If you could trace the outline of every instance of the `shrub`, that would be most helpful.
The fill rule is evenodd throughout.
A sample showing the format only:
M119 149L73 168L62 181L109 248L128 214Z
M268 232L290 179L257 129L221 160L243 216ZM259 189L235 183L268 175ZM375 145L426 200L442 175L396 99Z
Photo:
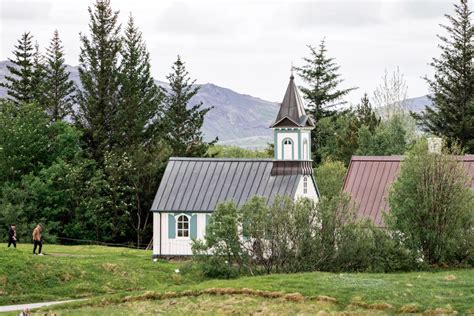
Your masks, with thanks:
M402 164L400 175L390 191L389 200L391 211L385 220L389 228L402 234L404 244L414 252L419 252L427 263L431 264L469 262L473 261L474 221L474 194L468 185L471 180L463 166L455 156L459 151L454 150L453 154L446 152L440 154L428 153L426 140L421 140L413 149Z
M396 235L375 227L370 223L356 221L348 196L341 194L330 199L324 197L317 205L307 199L293 200L287 197L276 197L271 205L267 206L263 197L254 197L239 208L232 202L220 203L211 218L205 239L194 241L193 252L205 275L212 277L234 277L244 273L254 274L267 273L284 273L320 270L329 271L372 271L383 272L409 270L416 267L415 256L403 246Z

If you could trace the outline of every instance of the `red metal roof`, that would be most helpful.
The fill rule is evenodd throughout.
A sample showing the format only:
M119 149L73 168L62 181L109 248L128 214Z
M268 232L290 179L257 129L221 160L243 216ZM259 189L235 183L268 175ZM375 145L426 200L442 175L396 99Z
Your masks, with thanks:
M389 189L399 173L401 163L404 157L402 156L353 156L349 165L348 172L345 179L343 190L351 195L352 199L356 206L357 210L358 218L370 218L378 226L384 226L382 215L383 212L390 212L387 199ZM472 179L471 185L474 189L474 155L466 155L460 157Z

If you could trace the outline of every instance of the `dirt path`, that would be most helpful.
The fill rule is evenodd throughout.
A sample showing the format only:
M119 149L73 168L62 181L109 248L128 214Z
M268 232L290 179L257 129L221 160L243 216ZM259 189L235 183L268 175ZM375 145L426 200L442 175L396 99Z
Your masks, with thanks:
M22 311L27 308L31 310L32 309L33 309L55 305L72 302L83 301L87 299L75 299L73 300L56 301L48 302L36 303L26 304L14 305L0 306L0 313L5 312L18 311Z

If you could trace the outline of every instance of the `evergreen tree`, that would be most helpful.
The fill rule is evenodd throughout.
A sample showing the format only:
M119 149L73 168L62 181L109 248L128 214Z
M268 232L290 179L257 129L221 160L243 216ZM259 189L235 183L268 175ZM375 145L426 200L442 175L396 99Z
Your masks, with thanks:
M111 195L117 197L113 206L117 211L125 209L127 222L136 234L136 241L138 247L149 232L151 218L149 210L163 171L169 156L169 151L160 141L162 133L159 127L163 114L163 91L155 84L151 73L150 58L140 32L134 23L134 19L130 16L125 32L121 53L119 103L116 116L114 129L116 149L114 153L108 154L105 165L107 179L111 189Z
M460 3L455 5L455 16L446 15L450 25L442 25L443 29L447 32L447 36L437 35L441 42L439 46L442 52L440 57L434 58L431 64L435 71L434 79L425 78L430 87L431 93L430 97L433 102L433 107L428 107L419 115L414 115L425 131L447 138L450 143L456 142L470 152L474 153L474 72L473 64L474 52L473 42L474 29L471 23L472 12L469 7L468 0L460 0Z
M380 123L381 121L380 117L375 113L369 100L367 93L365 93L360 102L357 106L355 110L355 114L357 118L359 127L363 125L367 126L372 133Z
M324 38L319 45L319 49L309 46L311 57L302 59L307 63L304 66L295 68L299 75L308 86L300 88L303 93L305 98L308 102L311 114L317 120L323 117L331 116L337 112L334 107L347 103L342 100L346 95L357 88L339 89L339 85L343 82L341 76L338 72L340 68L335 62L333 58L327 56L327 50Z
M201 156L205 155L209 146L213 144L216 140L210 143L204 142L201 128L206 114L211 108L202 109L203 104L201 102L188 108L189 100L198 93L199 87L194 85L195 81L189 78L189 74L179 55L172 67L172 72L167 77L170 87L166 94L165 100L166 110L163 127L165 131L165 138L173 151L173 155L180 156Z
M31 86L33 98L33 101L37 103L39 106L44 107L45 98L44 95L45 91L45 87L44 80L46 75L45 64L44 56L40 52L39 44L36 42L33 55L33 71L31 79Z
M123 148L129 148L135 145L149 143L153 139L157 140L159 131L157 126L163 114L162 106L163 98L163 93L155 84L150 72L150 58L143 40L141 33L135 25L132 16L130 16L125 32L125 36L123 40L122 54L122 58L120 70L120 101L116 121L117 138L115 142Z
M118 61L121 48L120 26L117 21L118 13L113 11L108 0L97 0L93 8L89 7L90 26L90 39L81 33L80 38L82 45L79 60L79 74L82 85L82 89L78 91L79 114L76 118L76 122L83 129L86 140L96 159L102 160L104 152L114 147L114 134L115 116L119 102L119 70Z
M340 89L339 86L343 81L340 74L338 72L340 68L335 62L333 58L327 56L327 51L324 38L318 48L309 46L311 57L302 59L307 63L304 66L295 68L299 75L308 86L300 88L304 96L308 103L310 113L317 123L322 118L334 116L338 112L335 107L346 103L343 99L347 94L356 89L355 87L346 89ZM319 163L321 160L320 148L325 145L319 125L316 123L316 127L312 132L312 150L315 162Z
M14 56L14 59L9 59L9 61L14 64L12 66L8 65L7 68L11 75L5 76L6 83L1 83L0 85L6 88L8 97L10 99L16 104L33 102L34 98L32 86L32 78L34 70L33 61L33 55L32 36L29 32L25 32L19 40L13 52Z
M44 79L45 83L44 98L45 100L44 105L48 114L52 121L58 121L64 119L67 115L72 114L72 107L74 103L74 95L75 89L73 80L69 80L69 73L66 69L63 47L57 30L55 30L49 47L47 51L45 73Z

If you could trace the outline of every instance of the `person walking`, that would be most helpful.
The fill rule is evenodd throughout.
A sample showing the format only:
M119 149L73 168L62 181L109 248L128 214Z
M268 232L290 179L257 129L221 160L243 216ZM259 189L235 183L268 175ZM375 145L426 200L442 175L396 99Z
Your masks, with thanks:
M9 236L8 245L8 249L13 243L14 248L16 248L17 237L16 232L16 226L17 225L14 224L10 225L10 226L8 234Z
M40 224L37 224L37 225L33 231L32 237L33 235L33 242L34 246L33 249L33 254L36 255L36 251L37 247L39 248L38 255L42 256L42 228Z

